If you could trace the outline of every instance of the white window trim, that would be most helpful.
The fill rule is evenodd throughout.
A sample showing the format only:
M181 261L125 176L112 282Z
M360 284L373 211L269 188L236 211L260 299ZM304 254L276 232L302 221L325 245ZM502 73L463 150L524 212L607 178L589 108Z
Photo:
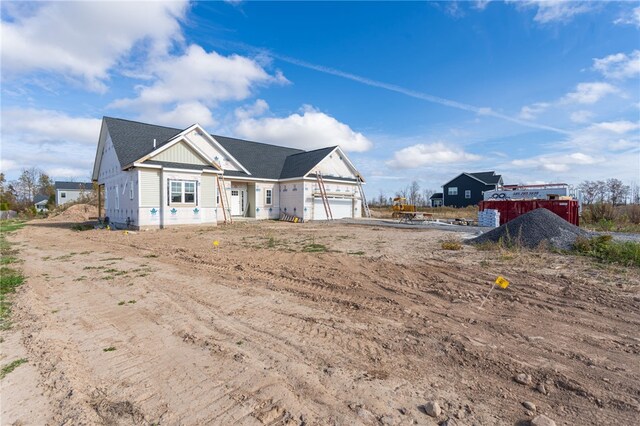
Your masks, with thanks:
M465 199L471 199L471 190L465 190Z
M458 187L449 187L447 193L448 191L447 195L452 196L457 196L458 194Z
M273 204L273 190L271 189L265 189L265 200L264 202L266 206L272 206ZM267 199L270 199L270 202L267 201Z
M169 205L172 206L196 206L198 197L197 196L197 181L193 180L168 179ZM186 193L185 188L185 183L192 183L194 187L193 193L194 197L194 202L184 202ZM172 183L180 183L180 192L181 202L173 202L173 196Z

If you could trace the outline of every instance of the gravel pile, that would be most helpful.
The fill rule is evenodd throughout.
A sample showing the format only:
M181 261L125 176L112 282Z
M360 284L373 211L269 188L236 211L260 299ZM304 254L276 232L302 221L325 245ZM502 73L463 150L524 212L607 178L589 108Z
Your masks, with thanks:
M548 247L566 250L571 249L577 237L590 237L589 233L563 219L549 210L543 208L539 208L518 217L501 226L472 239L471 243L501 242L508 245L519 245L529 248L536 248L546 243Z

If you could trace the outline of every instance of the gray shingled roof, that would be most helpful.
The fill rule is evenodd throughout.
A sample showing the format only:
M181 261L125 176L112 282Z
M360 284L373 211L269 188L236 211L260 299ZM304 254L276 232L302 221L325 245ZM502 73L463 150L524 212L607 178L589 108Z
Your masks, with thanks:
M59 181L55 181L55 190L92 190L92 182L75 182Z
M123 167L130 164L151 152L154 151L153 142L156 138L156 149L169 140L174 136L181 132L181 130L167 127L153 125L109 117L104 117L104 121L107 128L112 139L115 151L121 166Z
M282 168L281 167L280 179L293 178L303 176L310 172L312 168L328 155L336 148L334 147L329 147L306 152L301 152L287 157Z
M468 174L485 183L489 185L493 185L498 184L501 177L501 175L496 175L494 171L489 171L491 172L484 172L468 173Z
M443 193L435 193L429 198L432 199L438 199L443 198Z
M250 172L253 177L272 179L278 179L288 156L295 154L304 153L305 151L297 149L283 147L238 139L216 135L212 135L214 139L218 142L236 159ZM224 175L230 175L226 170Z
M44 201L46 204L47 200L48 202L49 196L43 194L39 194L34 196L34 204L38 204Z
M243 172L225 170L225 176L240 176L271 179L281 179L305 176L319 162L336 147L331 147L308 151L249 141L216 135L210 135L250 172L250 176ZM153 140L156 139L156 148L160 147L183 130L178 129L141 123L133 121L109 117L104 117L105 123L112 139L117 156L122 166L130 164L153 151ZM146 161L151 164L157 164L162 162L156 162Z

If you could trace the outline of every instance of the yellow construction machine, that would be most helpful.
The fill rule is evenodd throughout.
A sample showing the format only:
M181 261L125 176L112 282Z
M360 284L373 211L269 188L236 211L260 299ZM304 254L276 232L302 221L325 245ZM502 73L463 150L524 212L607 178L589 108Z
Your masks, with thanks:
M406 204L406 198L402 197L397 197L393 199L392 212L392 217L395 219L399 219L402 221L415 219L418 213L415 205Z

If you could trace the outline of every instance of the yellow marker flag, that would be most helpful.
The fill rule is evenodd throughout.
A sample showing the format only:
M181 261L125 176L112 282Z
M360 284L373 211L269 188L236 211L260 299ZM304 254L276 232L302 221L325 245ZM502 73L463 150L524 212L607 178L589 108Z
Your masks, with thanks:
M217 247L218 245L219 247L219 243L218 240L214 240L213 243L213 245Z
M500 288L505 289L509 286L510 283L506 279L499 275L495 281L495 282Z

